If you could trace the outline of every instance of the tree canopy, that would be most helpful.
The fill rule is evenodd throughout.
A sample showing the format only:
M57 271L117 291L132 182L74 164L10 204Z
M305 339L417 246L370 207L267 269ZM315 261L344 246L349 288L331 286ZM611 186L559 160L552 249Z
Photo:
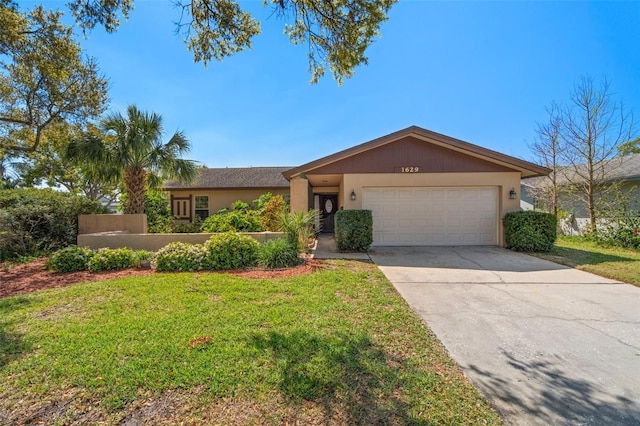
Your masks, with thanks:
M37 6L28 13L20 12L16 5L4 0L0 0L0 151L24 152L35 151L41 142L43 133L51 124L63 121L78 123L99 116L104 110L107 100L107 81L99 75L98 67L93 59L84 56L80 47L74 39L72 28L61 23L62 13L58 11L47 11L41 6Z
M285 22L284 31L294 44L306 45L312 82L316 84L328 68L339 84L354 74L355 68L368 62L365 52L379 34L380 27L387 18L389 10L397 0L263 0L263 6L272 8L272 14ZM180 15L177 21L178 31L183 37L196 62L202 62L206 65L212 59L221 60L238 52L251 48L252 38L261 33L260 22L242 8L237 0L174 0ZM69 0L68 5L78 25L86 31L102 25L108 32L116 31L122 20L126 20L134 6L134 0Z

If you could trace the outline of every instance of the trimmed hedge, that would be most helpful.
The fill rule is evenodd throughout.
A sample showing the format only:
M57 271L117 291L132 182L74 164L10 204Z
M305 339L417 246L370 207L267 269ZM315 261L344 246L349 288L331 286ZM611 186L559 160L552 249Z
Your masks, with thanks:
M338 249L344 251L350 251L367 252L373 241L373 220L371 210L338 210L335 215L335 237Z
M138 258L133 250L129 248L117 248L119 249L101 248L103 249L98 249L88 263L88 269L92 272L98 272L112 270L118 270L136 267L139 263Z
M93 251L85 247L70 246L54 252L46 263L47 268L55 272L65 273L88 270L88 265L94 254Z
M530 252L546 252L551 250L556 239L557 219L553 214L535 211L519 211L507 213L503 219L506 247L515 251Z
M258 252L261 245L252 237L231 232L221 234L213 235L204 245L207 252L206 263L203 269L220 270L226 270L252 266L256 265L258 258Z

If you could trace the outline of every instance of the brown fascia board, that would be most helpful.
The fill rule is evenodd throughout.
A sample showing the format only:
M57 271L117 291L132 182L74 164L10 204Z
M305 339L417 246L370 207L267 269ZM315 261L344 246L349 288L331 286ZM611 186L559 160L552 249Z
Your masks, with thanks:
M227 187L216 186L218 187L193 186L167 187L160 188L164 191L190 190L249 190L272 189L286 189L290 188L290 185L284 185L280 186L263 186Z
M544 167L482 147L460 140L415 126L412 126L407 128L387 135L319 159L305 164L287 171L283 172L283 176L288 180L298 175L309 172L320 167L364 152L392 142L406 136L414 135L424 139L428 139L448 148L452 148L461 152L467 152L475 154L480 157L508 167L518 169L522 172L527 171L531 173L523 177L547 176L552 170Z

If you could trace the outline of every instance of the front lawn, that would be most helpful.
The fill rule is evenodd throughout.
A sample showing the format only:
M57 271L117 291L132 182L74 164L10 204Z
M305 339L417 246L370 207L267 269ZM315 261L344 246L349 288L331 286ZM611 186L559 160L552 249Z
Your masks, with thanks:
M640 287L640 252L633 250L612 247L608 248L602 247L582 237L559 236L552 251L547 254L535 254L538 256L562 264L599 275L632 284Z
M271 280L248 279L224 274L194 273L160 274L91 283L0 299L0 424L87 424L314 424L501 424L499 417L462 374L432 333L427 329L374 265L359 262L337 261L310 275Z

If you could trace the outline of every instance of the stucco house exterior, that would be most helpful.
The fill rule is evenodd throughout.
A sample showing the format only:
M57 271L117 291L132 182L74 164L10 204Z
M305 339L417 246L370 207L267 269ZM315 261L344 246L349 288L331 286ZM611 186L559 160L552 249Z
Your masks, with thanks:
M503 245L502 219L507 212L520 210L519 184L523 178L549 175L549 169L475 145L418 127L413 126L299 166L281 170L282 186L277 187L275 177L269 188L273 194L278 187L282 194L289 194L292 212L316 209L321 212L323 232L333 232L335 212L340 209L371 209L374 217L374 245ZM196 204L196 196L209 195L209 206L222 188L211 183L186 188L166 185L172 196L172 204L190 197L191 203ZM224 202L230 204L239 193L242 177L238 177ZM257 188L256 182L246 181L247 185L259 192L265 192L268 186Z
M170 202L172 214L176 217L178 222L192 222L197 215L203 220L221 209L230 207L234 201L240 200L249 204L267 191L275 195L282 195L289 199L289 182L283 177L283 173L291 167L250 167L248 168L203 168L199 170L198 176L193 184L186 185L176 181L168 181L163 186L163 190L170 193Z

